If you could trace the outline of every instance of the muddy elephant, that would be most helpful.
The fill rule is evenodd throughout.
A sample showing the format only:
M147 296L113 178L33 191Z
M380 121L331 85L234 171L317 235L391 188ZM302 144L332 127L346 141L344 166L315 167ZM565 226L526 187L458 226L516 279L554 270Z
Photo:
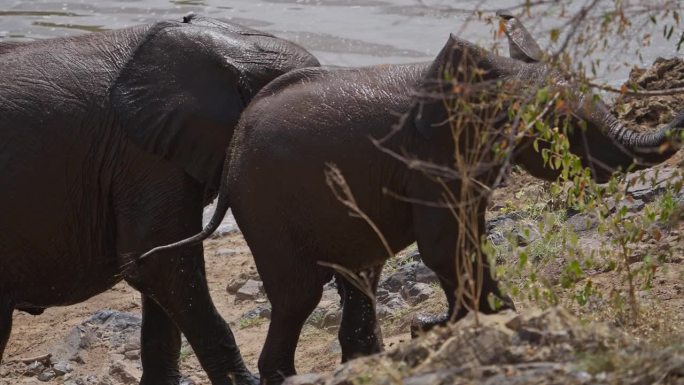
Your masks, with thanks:
M143 376L140 384L178 384L181 331L186 337L213 384L252 384L258 380L246 369L230 329L216 310L207 291L202 246L185 248L139 262L136 257L151 247L195 234L202 229L202 210L218 193L224 155L238 118L255 94L272 79L297 68L320 65L315 57L297 45L265 33L215 19L192 16L178 22L172 21L74 37L0 46L0 222L0 358L7 342L14 308L36 314L46 307L74 304L103 291L123 279L143 294L142 356Z
M336 274L343 300L343 312L339 336L343 360L381 350L373 300L363 294L376 289L377 275L360 286L349 273L368 269L378 271L389 256L416 242L424 263L436 273L449 303L447 315L423 319L422 329L461 317L474 307L487 314L514 305L502 295L486 261L470 258L480 249L489 190L504 171L507 160L524 166L537 177L554 180L560 171L544 167L542 156L534 148L534 135L515 133L514 115L508 112L515 98L507 104L483 103L504 91L537 90L544 86L563 91L566 106L540 116L545 122L568 121L570 146L597 180L604 181L618 168L642 167L663 161L674 153L676 147L667 145L669 132L684 125L684 115L651 133L639 134L624 127L601 102L577 92L546 64L498 56L451 35L433 63L342 69L309 68L290 72L264 87L243 114L227 156L217 210L211 224L194 237L160 248L164 251L197 242L209 235L230 206L253 254L272 308L271 322L259 363L262 383L276 384L295 372L294 353L303 324L320 299L324 284ZM483 123L494 143L507 143L479 153L466 190L462 175L454 170L457 155L470 154L482 138ZM474 190L462 204L474 218L468 227L457 222L453 214L453 198ZM480 288L479 295L463 303L455 291L463 289L466 280ZM464 266L475 273L468 279L455 272ZM490 119L468 119L477 108ZM495 152L494 148L510 148L511 152ZM471 108L471 115L463 114L464 108Z

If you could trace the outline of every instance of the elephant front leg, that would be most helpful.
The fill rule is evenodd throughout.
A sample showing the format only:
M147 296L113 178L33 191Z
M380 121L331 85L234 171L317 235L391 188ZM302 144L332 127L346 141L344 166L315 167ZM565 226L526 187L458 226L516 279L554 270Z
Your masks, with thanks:
M481 238L485 235L484 216L485 201L478 205L473 205L473 210L480 210L475 214L467 211L458 222L451 210L433 207L418 207L414 208L415 231L419 251L424 262L438 277L447 299L448 309L446 314L436 316L430 315L420 315L414 318L411 327L411 333L413 337L438 325L443 325L450 320L462 319L471 309L484 313L493 313L506 308L514 308L510 298L502 294L493 276L486 256L481 250ZM504 306L494 309L490 303L490 296L496 296L502 300ZM474 219L469 223L468 218Z
M181 377L178 364L181 346L181 336L178 328L159 305L148 296L142 295L143 307L143 317L141 343L141 356L143 375L139 385L179 385Z
M338 336L342 352L342 363L357 357L373 354L382 351L382 339L379 324L377 320L374 298L369 298L369 294L375 295L382 267L380 266L364 271L359 277L359 282L352 282L339 274L335 275L343 306L343 314ZM365 285L363 291L357 285Z
M0 362L2 362L2 357L11 333L12 323L12 315L14 310L14 306L13 302L7 298L3 298L0 292Z

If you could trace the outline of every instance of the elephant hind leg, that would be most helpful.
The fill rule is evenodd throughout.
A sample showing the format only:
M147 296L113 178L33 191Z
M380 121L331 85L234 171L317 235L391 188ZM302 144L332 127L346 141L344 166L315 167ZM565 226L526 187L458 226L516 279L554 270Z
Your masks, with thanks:
M12 316L14 309L14 302L6 298L2 298L0 294L0 363L2 360L3 354L9 338L11 332L12 324Z
M266 340L258 362L259 371L261 376L261 384L275 385L283 382L285 378L296 374L294 361L296 348L302 328L307 318L318 304L321 298L325 282L330 279L332 274L317 274L321 270L315 265L310 267L306 266L300 266L293 269L279 269L271 268L259 271L263 280L265 289L272 306L271 320L268 331Z
M343 306L342 320L338 335L342 352L342 363L357 357L373 354L382 351L382 340L379 323L377 321L374 299L368 297L368 293L375 295L382 267L381 265L362 272L360 276L362 282L352 282L337 273L336 279ZM361 290L357 285L367 285L366 290Z

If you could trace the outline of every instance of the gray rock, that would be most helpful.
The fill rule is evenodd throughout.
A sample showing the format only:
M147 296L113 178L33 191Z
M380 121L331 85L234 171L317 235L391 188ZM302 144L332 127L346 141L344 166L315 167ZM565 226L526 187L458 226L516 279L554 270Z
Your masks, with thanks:
M271 315L271 307L268 305L260 305L244 313L241 318L246 319L263 318L270 319Z
M58 375L63 375L69 373L73 371L73 367L72 366L69 362L65 361L60 361L53 365L53 368Z
M381 282L379 286L384 289L390 292L399 292L404 286L410 282L415 282L416 273L416 269L418 265L418 262L411 262L401 266L394 272Z
M45 365L38 361L34 361L34 362L28 365L23 373L27 376L36 376L41 373L45 369Z
M634 198L648 202L652 201L657 195L665 191L668 184L677 180L677 169L673 167L663 167L661 168L652 168L642 171L630 173L626 175L625 179L628 185L627 193Z
M228 293L233 295L237 293L237 291L250 279L249 275L243 272L238 276L239 277L229 279L226 286L226 290Z
M62 343L52 347L50 351L51 356L50 360L53 365L56 363L63 361L72 361L80 363L84 363L80 353L82 350L86 350L97 343L98 339L93 329L82 324L75 327L69 332Z
M393 312L385 305L381 304L377 303L379 304L376 304L376 315L378 320L384 320L391 316L392 316Z
M537 227L532 223L528 223L519 213L512 213L500 216L487 221L486 226L487 237L491 243L497 246L506 244L512 237L519 245L524 246L538 240L541 236Z
M421 263L416 267L415 277L415 281L419 283L431 284L435 283L439 283L439 280L436 274L429 268L425 265Z
M323 317L320 327L327 329L331 327L339 327L342 317L342 313L341 309L329 308Z
M427 284L417 282L404 287L401 291L401 295L406 302L413 306L419 303L428 299L435 291Z
M124 356L126 359L135 361L139 359L140 359L140 350L129 350L124 353Z
M141 350L140 335L131 335L127 341L126 342L123 348L123 352L133 351L136 350Z
M566 225L573 229L573 231L578 232L582 232L592 230L598 226L598 220L596 216L592 214L576 214L571 217L566 221Z
M140 317L136 314L108 310L98 312L85 322L83 325L91 328L100 340L107 342L111 349L123 348L128 341L132 341L132 338L139 338L142 321Z
M389 311L394 312L405 308L408 306L402 297L399 293L388 293L386 296L378 297L378 303L386 307Z
M42 382L46 382L51 380L56 377L57 377L57 375L56 371L51 368L48 368L42 372L37 375L37 379Z
M264 293L263 288L263 283L260 281L250 279L237 291L235 299L236 301L253 300L257 299Z

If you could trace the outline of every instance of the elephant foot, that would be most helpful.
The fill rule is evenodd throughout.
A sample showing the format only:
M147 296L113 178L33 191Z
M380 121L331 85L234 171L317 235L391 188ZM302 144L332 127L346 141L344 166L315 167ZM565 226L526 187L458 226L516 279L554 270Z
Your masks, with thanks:
M415 338L422 334L427 332L436 326L443 326L449 321L450 317L446 314L439 315L425 314L419 314L412 318L410 329L412 338Z
M231 374L231 379L233 384L238 385L260 385L260 379L249 371L245 370L244 372L236 373Z
M149 371L144 371L141 379L138 385L186 385L193 384L193 382L185 377L181 376L177 371L174 372L172 371L166 374L162 374L152 373L148 370Z

